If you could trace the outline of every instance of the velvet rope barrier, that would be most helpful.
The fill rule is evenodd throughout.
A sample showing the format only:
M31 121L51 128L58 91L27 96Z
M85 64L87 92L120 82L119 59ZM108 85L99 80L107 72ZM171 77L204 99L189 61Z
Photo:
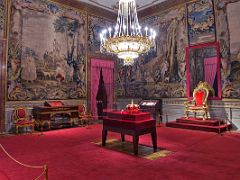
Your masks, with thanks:
M46 164L42 166L33 166L22 163L18 161L9 154L1 144L0 143L0 147L7 156L15 162L20 165L27 168L38 169L43 169L43 172L36 178L34 179L37 180L40 178L44 176L44 179L47 180L48 180L48 165Z

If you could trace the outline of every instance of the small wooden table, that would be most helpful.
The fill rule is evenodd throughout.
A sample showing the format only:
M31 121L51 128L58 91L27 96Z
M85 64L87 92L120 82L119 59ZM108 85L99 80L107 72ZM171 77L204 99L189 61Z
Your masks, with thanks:
M156 151L157 149L157 145L156 126L156 122L155 120L151 118L142 120L126 120L119 118L108 118L112 116L111 115L109 116L104 118L103 121L102 140L102 146L106 146L107 132L109 131L116 132L121 134L121 138L124 143L125 139L125 134L133 136L133 141L134 155L138 155L139 136L142 135L146 134L151 133L152 140L153 146L153 150ZM122 112L119 112L119 116L121 116ZM114 112L114 115L116 115L116 112ZM135 116L132 113L131 116ZM143 113L147 113L149 112L145 112ZM139 116L139 114L136 115Z

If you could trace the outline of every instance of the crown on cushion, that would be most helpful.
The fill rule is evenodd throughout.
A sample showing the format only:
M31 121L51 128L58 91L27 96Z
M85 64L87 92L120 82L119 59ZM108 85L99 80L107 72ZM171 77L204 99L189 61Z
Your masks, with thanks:
M132 103L127 105L126 108L127 111L133 113L139 112L140 108L138 104L134 104L132 99Z

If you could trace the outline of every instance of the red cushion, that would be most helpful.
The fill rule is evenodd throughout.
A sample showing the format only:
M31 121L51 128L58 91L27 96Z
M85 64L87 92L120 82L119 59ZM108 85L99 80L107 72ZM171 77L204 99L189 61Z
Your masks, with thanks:
M23 120L19 120L21 121L17 121L16 124L17 125L29 125L33 124L33 121Z
M203 107L201 106L190 106L189 109L194 110L203 110Z
M80 113L84 113L85 111L85 106L81 105L79 105L78 108L78 112Z
M26 114L25 109L21 108L16 110L16 114L17 118L25 118L26 116Z
M127 111L116 111L114 112L109 112L107 115L109 119L124 120L139 121L143 120L147 120L151 119L151 117L150 112L142 112L140 111L136 113L134 111L134 113Z
M48 102L49 106L54 107L59 107L63 106L63 103L60 101L51 101L53 102Z
M205 94L205 92L203 91L197 91L195 94L196 101L196 105L198 106L202 106L203 104L203 98Z

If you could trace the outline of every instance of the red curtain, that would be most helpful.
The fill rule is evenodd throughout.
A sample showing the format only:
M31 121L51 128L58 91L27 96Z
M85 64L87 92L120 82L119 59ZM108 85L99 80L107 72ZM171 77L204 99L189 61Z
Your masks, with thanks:
M205 78L206 83L207 81L213 88L214 81L216 76L217 70L217 57L212 57L210 58L205 58L204 61Z
M113 80L114 76L113 75L114 63L113 61L98 59L91 59L91 109L94 116L97 116L97 112L96 97L98 89L99 79L100 75L100 71L101 67L102 69L103 78L107 94L108 104L107 108L110 109L114 108L113 107Z

